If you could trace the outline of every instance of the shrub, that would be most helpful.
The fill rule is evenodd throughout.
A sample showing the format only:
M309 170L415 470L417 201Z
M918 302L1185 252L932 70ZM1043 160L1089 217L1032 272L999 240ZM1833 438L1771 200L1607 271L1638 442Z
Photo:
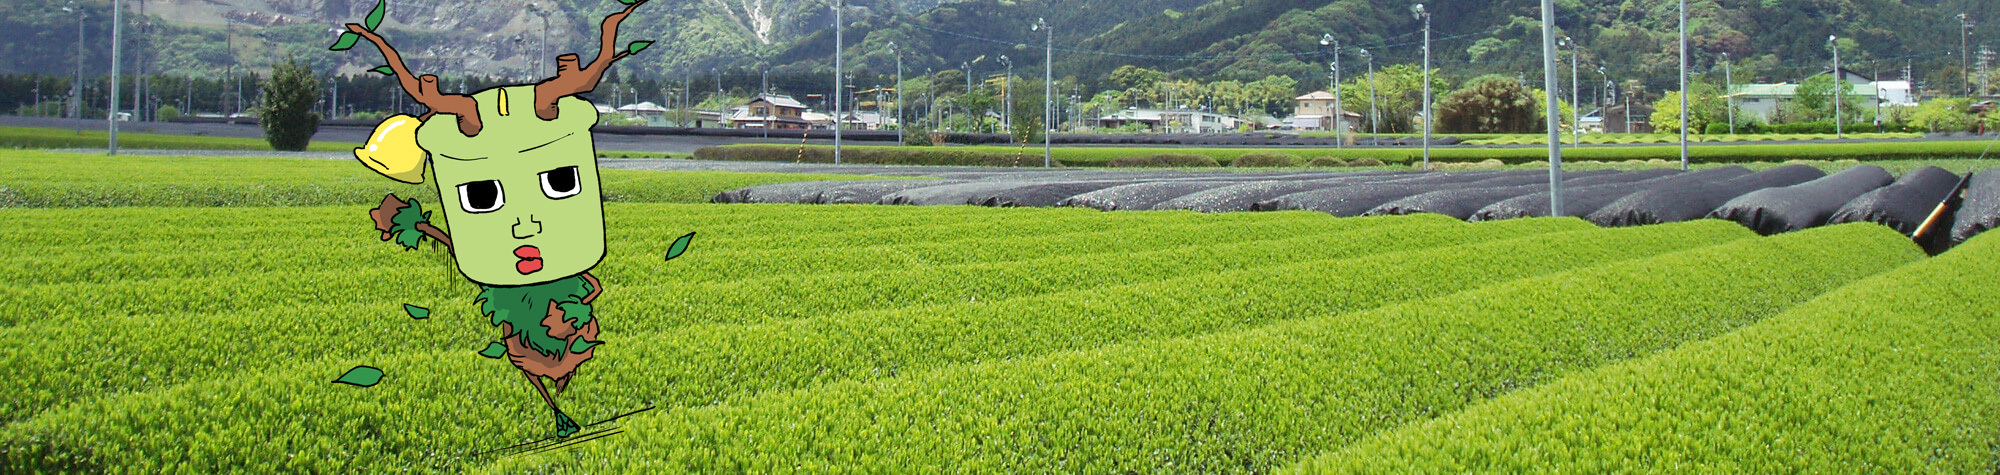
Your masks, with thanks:
M967 149L934 147L912 148L867 146L863 147L844 147L841 163L952 166L993 166L998 167L1041 166L1042 158L1038 149L1033 155L1018 150L1012 153L994 153ZM833 148L820 146L748 145L705 147L695 151L694 158L699 160L834 163Z
M1344 167L1349 165L1347 161L1336 157L1321 157L1313 159L1306 164L1310 167Z
M1296 157L1290 155L1273 153L1251 153L1240 156L1229 164L1233 167L1287 167L1294 166L1296 162Z
M934 145L933 138L929 130L921 128L912 128L905 131L903 144L913 146L930 146Z
M293 57L282 63L274 64L272 74L262 85L264 100L255 110L267 141L273 149L285 151L305 151L322 120L314 106L321 96L320 82L308 65Z
M1220 163L1210 157L1203 155L1181 154L1160 154L1156 155L1129 157L1121 157L1112 160L1106 165L1112 167L1219 167Z
M1347 166L1358 167L1375 167L1384 166L1384 162L1378 159L1365 157L1363 158L1359 158L1349 162Z
M172 121L180 118L183 114L177 107L170 105L166 105L158 108L155 113L157 121Z

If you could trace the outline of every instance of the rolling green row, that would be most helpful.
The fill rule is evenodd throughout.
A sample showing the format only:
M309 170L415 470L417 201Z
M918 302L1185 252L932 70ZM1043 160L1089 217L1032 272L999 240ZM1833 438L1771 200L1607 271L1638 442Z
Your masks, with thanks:
M1734 473L1989 473L2000 469L1994 450L2000 446L2000 365L2000 314L1990 284L2000 277L1991 264L2000 258L2000 236L1977 239L1940 257L1856 283L1752 327L1655 356L1576 375L1421 424L1415 424L1292 467L1294 472L1499 472L1536 471L1595 473L1646 471Z
M621 424L629 434L562 453L498 461L497 471L766 471L1139 472L1168 471L1206 473L1267 471L1312 453L1593 367L1655 352L1745 326L1836 287L1923 257L1913 245L1880 227L1845 226L1744 241L1636 261L1618 262L1350 315L1316 309L1264 328L967 366L885 380L848 382L682 411L643 414ZM1565 251L1590 254L1590 249L1651 250L1680 245L1691 235L1715 235L1712 223L1680 231L1624 234L1607 241L1572 236Z
M612 241L614 253L599 273L613 286L700 282L722 282L772 275L858 271L894 264L919 267L939 263L1025 259L1049 249L1073 249L1077 252L1112 252L1147 248L1144 240L1125 241L1112 234L1083 235L1118 241L1102 244L1075 239L1077 231L1111 229L1100 233L1120 231L1117 225L1087 218L1103 214L1088 210L985 210L986 218L965 224L886 230L844 231L852 226L825 227L815 232L746 232L744 236L709 236L702 241L726 243L721 251L693 253L668 265L657 261L667 247L664 241L654 244ZM267 302L318 303L370 301L411 275L455 275L441 250L434 248L412 252L364 237L331 245L351 254L309 253L292 268L258 268L254 271L135 281L77 282L16 286L0 289L0 324L12 325L35 321L64 321L72 317L253 310ZM1167 226L1165 220L1186 214L1143 214L1141 218L1116 218L1149 225L1143 232L1165 232L1170 240L1174 231L1233 229L1249 237L1261 232L1277 235L1316 229L1343 229L1364 225L1362 221L1329 220L1306 213L1264 214L1181 220L1195 223ZM426 281L422 285L443 295L472 295L469 285ZM345 260L352 256L371 256L362 259L383 265L327 268L325 263ZM922 251L891 247L899 245L923 245ZM1194 224L1211 219L1231 226ZM975 235L982 241L956 241Z
M1696 145L1689 150L1692 160L1703 163L1778 162L1795 159L1837 160L1850 159L1865 161L1964 158L1980 156L1988 144L1982 141L1925 141L1921 142ZM1295 156L1303 161L1323 157L1346 159L1372 158L1390 164L1406 164L1422 162L1422 148L1331 148L1131 147L1059 147L1052 150L1054 158L1064 166L1104 166L1116 158L1171 154L1206 155L1225 165L1246 154L1271 153ZM1492 159L1512 164L1547 161L1547 150L1539 148L1486 148L1466 146L1432 148L1432 162L1477 162ZM1564 149L1565 160L1622 161L1660 159L1679 160L1679 146L1588 146ZM905 154L912 157L898 159L898 163L923 163L933 165L977 165L981 163L952 163L948 159L969 154L1013 154L1016 148L1001 146L969 146L948 148L954 154L936 153L929 156L946 162L924 162L927 147L853 147L854 148ZM730 145L722 148L765 150L771 161L793 161L798 146L758 145ZM738 152L729 155L757 155Z
M149 209L150 213L106 224L70 224L69 218L100 213L128 214L110 209L76 210L23 210L6 221L18 246L35 251L0 268L0 280L20 284L112 281L168 277L194 277L241 272L309 272L324 268L327 259L363 259L374 265L430 263L435 260L413 258L413 254L428 254L434 243L412 254L379 239L364 211L345 207L269 209ZM883 242L890 236L922 236L929 243L976 237L1035 237L1070 229L1097 228L1120 230L1150 228L1172 222L1257 222L1281 220L1277 217L1206 219L1172 215L1110 216L1088 210L997 210L966 207L908 210L901 216L887 214L882 207L854 208L855 214L829 214L812 207L773 208L694 205L613 205L609 206L607 236L613 258L626 254L660 255L683 232L698 232L703 252L793 250ZM1015 224L978 235L944 234L947 225L968 224L988 228L997 220ZM313 249L310 253L274 252L277 248ZM639 258L654 270L658 259ZM314 222L300 223L291 218L308 217Z
M844 273L794 273L736 283L615 286L596 312L608 328L658 331L691 324L748 322L831 316L842 313L983 300L990 302L1082 288L1164 280L1174 275L1259 267L1280 263L1384 251L1406 231L1463 230L1467 225L1446 219L1312 220L1316 223L1346 223L1326 231L1306 231L1291 239L1267 240L1264 229L1234 229L1238 234L1169 232L1125 237L1128 244L1164 249L1150 252L1075 253L1030 260ZM435 309L434 317L478 322L484 319L472 310L470 295L445 304L437 301L438 282L429 282L332 302L273 301L258 309L215 313L176 314L172 319L55 317L0 330L0 339L17 338L27 343L0 351L0 360L19 361L0 371L0 379L21 380L30 391L0 390L0 420L13 420L58 401L78 401L96 395L121 393L148 384L171 384L198 376L212 376L263 367L304 346L332 352L354 352L367 343L342 339L342 335L370 327L408 328L401 318L365 319L367 315L395 316L402 302L411 302ZM189 339L161 327L232 328L271 336L255 339ZM171 351L194 353L205 357L159 361L136 368L119 363L120 356ZM446 334L412 334L402 345L446 345L470 340L463 331ZM343 319L292 318L273 321L269 315L316 315L354 315ZM1460 234L1442 235L1433 245L1458 242Z
M5 126L0 128L0 148L91 148L102 149L108 147L108 132L99 123L90 129L79 131L71 129ZM144 133L120 131L120 147L138 149L183 149L271 151L271 147L265 140L257 138L219 137ZM310 151L348 151L361 144L334 142L314 142L307 147ZM145 126L127 124L127 128Z
M1526 241L1480 246L1456 262L1479 261L1491 266L1463 267L1436 259L1461 247L1338 261L1322 261L989 303L917 307L769 325L708 325L632 334L607 326L607 350L582 370L562 400L583 421L650 404L693 405L743 394L848 378L880 377L957 362L984 361L1237 326L1289 316L1292 305L1368 306L1427 293L1442 293L1544 268L1518 265L1538 258L1509 252ZM262 466L305 458L323 469L401 466L428 463L469 464L471 451L514 444L544 434L544 411L508 365L471 356L489 337L475 336L443 343L370 324L355 329L361 337L266 370L204 378L109 399L89 400L10 425L32 435L7 440L17 454L78 455L112 465L170 463L199 467ZM1523 220L1479 226L1456 223L1420 234L1410 227L1363 234L1344 245L1351 253L1380 253L1382 248L1422 249L1434 243L1591 228L1577 220ZM1263 288L1254 276L1281 275L1298 282L1341 287L1262 305L1257 313L1235 316L1243 302L1236 291ZM395 379L361 393L322 383L331 367L365 363L388 369ZM406 445L350 442L356 431L394 435ZM258 334L298 332L309 318L289 317ZM1199 313L1161 315L1148 310L1207 300ZM1374 277L1347 277L1359 271L1403 267L1422 270ZM1551 262L1551 269L1576 260L1601 260L1613 253L1606 251ZM382 315L389 325L410 326L406 317ZM275 440L284 444L231 444L230 440ZM1741 237L1736 228L1720 227L1717 235ZM461 325L435 316L421 324ZM350 450L385 452L357 459ZM1404 284L1437 281L1415 292ZM43 433L59 426L78 435ZM1235 288L1229 293L1205 294L1213 288ZM281 426L260 422L272 420L300 422ZM228 401L214 407L189 401ZM96 447L91 454L77 454L78 447ZM1697 242L1714 238L1683 236Z
M0 167L11 171L0 179L0 208L20 207L195 206L298 206L349 204L372 207L389 193L436 203L433 187L398 183L377 175L351 160L198 157L106 156L68 153L0 150ZM651 202L702 203L722 191L763 184L815 180L884 179L870 176L711 172L662 172L602 170L604 199L616 202Z

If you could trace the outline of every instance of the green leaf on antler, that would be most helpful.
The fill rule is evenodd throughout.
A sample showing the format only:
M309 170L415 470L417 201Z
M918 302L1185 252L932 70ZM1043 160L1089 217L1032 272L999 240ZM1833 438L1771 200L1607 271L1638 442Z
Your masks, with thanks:
M390 76L394 76L395 74L394 69L387 65L383 65L369 70L383 75Z
M351 32L343 32L338 38L336 42L329 49L332 51L344 51L352 48L361 39L358 34Z
M635 41L628 44L628 54L636 54L648 48L654 41Z
M374 8L366 17L364 21L364 26L371 31L377 29L385 14L386 0L379 0Z
M618 0L621 4L630 5L636 2L638 0Z

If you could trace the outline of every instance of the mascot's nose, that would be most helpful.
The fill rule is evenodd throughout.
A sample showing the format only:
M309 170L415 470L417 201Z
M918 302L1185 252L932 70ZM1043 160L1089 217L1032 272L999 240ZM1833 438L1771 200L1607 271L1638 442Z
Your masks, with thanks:
M539 234L542 230L542 226L540 221L534 219L533 215L529 215L525 219L517 218L517 222L512 228L512 233L515 238L520 239L525 239L533 237Z

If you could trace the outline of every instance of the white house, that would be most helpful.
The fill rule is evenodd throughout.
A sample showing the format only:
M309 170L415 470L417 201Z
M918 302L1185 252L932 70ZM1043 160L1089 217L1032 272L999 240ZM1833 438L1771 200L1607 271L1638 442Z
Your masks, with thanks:
M1796 98L1799 85L1790 83L1772 84L1749 84L1733 85L1727 97L1732 98L1735 105L1747 115L1768 123L1783 104ZM1848 96L1874 97L1876 102L1870 106L1916 106L1910 81L1879 81L1843 68L1840 75L1849 88Z
M1100 127L1115 128L1131 124L1144 124L1148 130L1166 133L1221 133L1234 131L1245 122L1238 118L1210 112L1193 110L1166 110L1129 108L1109 115L1093 119Z

